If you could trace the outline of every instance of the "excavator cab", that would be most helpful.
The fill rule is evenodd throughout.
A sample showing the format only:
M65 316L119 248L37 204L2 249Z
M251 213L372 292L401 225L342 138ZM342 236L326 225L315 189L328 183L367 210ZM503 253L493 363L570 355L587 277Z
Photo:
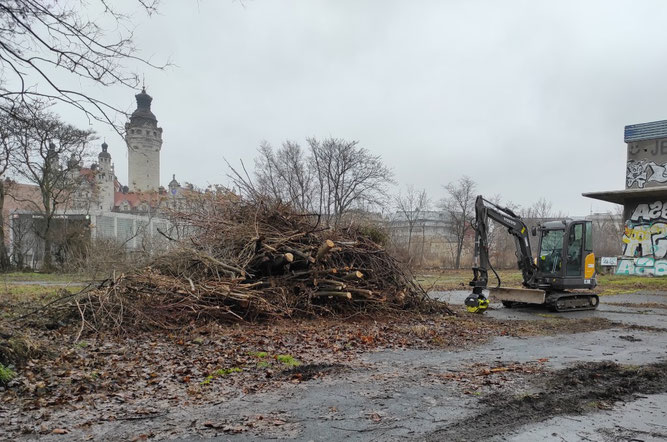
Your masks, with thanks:
M537 269L536 280L538 287L547 290L592 289L597 285L595 274L595 256L593 252L592 229L592 221L565 219L557 221L552 221L541 224L538 228L533 230L533 235L539 235L538 250L536 261Z

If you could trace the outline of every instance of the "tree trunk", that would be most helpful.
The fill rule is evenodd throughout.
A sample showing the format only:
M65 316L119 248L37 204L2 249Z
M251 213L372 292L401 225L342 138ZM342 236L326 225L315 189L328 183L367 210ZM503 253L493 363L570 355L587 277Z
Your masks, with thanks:
M457 243L457 252L456 256L455 267L456 269L460 269L460 265L461 257L462 252L463 244L461 240L460 239Z
M4 208L5 192L4 181L0 176L0 271L7 271L10 267L10 263L8 254L7 247L5 240L5 229Z
M411 246L411 241L412 237L413 229L412 225L409 225L409 232L407 249L408 259L408 265L411 265L412 261Z
M47 272L50 272L52 269L52 241L51 241L49 229L46 229L44 237L44 251L43 264L42 269Z
M425 240L425 226L426 225L422 224L422 241L421 248L420 263L420 267L423 267L424 260Z

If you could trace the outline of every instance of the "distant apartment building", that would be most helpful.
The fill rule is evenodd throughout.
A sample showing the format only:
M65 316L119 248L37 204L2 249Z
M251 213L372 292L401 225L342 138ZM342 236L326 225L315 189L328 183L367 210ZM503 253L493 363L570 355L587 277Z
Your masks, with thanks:
M441 211L422 211L408 218L405 213L397 212L387 217L384 223L394 247L409 254L414 264L426 267L447 267L454 256L455 246L455 239L452 234L451 220L447 212ZM410 250L406 250L409 244Z

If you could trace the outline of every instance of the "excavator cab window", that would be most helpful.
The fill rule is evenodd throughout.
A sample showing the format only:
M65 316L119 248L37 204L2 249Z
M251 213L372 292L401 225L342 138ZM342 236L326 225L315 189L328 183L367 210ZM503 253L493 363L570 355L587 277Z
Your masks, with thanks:
M584 227L583 223L578 223L570 226L568 238L567 260L566 269L566 276L580 276L582 269L582 260L584 236Z
M593 249L593 229L592 222L588 221L586 222L585 237L585 251L589 253L592 253Z
M554 274L559 273L562 267L562 253L564 234L564 230L560 229L555 230L542 230L542 235L540 245L540 251L538 259L538 268L541 273L550 274Z

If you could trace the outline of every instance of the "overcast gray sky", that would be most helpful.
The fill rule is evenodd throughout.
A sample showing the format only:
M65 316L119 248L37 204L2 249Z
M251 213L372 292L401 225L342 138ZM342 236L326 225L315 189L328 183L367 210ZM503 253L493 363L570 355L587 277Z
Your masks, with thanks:
M148 92L154 97L153 110L164 130L161 172L164 185L174 172L179 180L202 185L227 182L223 158L251 161L262 139L277 145L287 138L305 143L308 136L356 139L392 167L400 187L409 184L425 188L435 201L444 195L443 185L466 173L478 183L480 194L498 194L523 206L545 196L556 208L572 215L608 210L613 206L581 197L581 192L623 188L625 172L624 125L667 118L662 98L667 92L667 3L663 1L523 1L257 0L241 3L231 0L163 0L159 16L149 18L137 13L135 40L142 53L158 62L169 59L176 65L164 71L144 70ZM127 157L122 139L103 126L93 126L108 141L120 180L127 182ZM117 105L133 110L134 96L117 89L104 94Z

